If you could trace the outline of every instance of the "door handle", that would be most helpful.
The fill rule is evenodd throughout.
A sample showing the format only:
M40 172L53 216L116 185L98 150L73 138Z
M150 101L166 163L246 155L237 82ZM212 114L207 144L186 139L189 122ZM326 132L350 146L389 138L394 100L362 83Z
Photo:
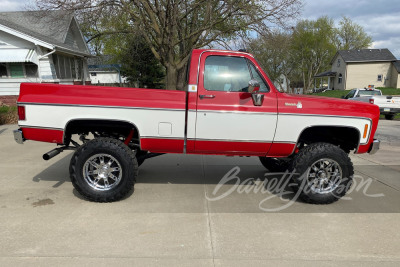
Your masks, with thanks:
M199 98L202 99L206 98L210 99L215 98L215 95L199 95Z

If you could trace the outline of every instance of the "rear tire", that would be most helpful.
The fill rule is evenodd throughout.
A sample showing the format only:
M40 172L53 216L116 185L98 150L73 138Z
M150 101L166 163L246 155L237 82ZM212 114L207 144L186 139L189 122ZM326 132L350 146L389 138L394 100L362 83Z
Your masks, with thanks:
M73 156L70 163L70 175L72 183L75 188L82 196L91 201L100 202L110 202L117 201L123 198L134 188L134 184L138 173L138 164L133 151L120 141L112 138L96 138L80 146Z
M393 120L395 116L395 114L385 114L385 119L388 120Z
M303 148L294 158L288 169L293 173L297 173L292 178L297 185L299 196L302 200L308 203L319 204L328 204L336 201L346 194L352 183L354 171L352 163L348 155L340 147L327 143L314 143Z

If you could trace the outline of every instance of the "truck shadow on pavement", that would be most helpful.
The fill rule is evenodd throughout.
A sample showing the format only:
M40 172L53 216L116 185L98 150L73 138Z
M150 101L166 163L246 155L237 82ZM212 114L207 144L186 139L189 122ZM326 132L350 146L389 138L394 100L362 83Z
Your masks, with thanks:
M203 199L207 198L210 208L210 212L265 212L259 209L259 204L268 207L268 212L284 206L291 201L294 205L279 212L355 212L359 213L370 212L400 212L398 204L400 197L399 191L393 189L380 182L372 180L370 187L357 185L358 189L348 194L342 199L330 205L315 205L305 204L293 191L290 187L289 177L282 174L271 174L263 166L255 164L257 162L233 161L216 159L211 163L206 164L196 158L183 158L179 159L173 156L165 157L146 162L140 167L134 194L128 201L134 201L136 209L143 211L149 206L154 205L163 211L180 212L194 209L198 206L199 211L204 207L197 203L205 203ZM51 186L55 189L66 183L70 183L69 172L69 164L71 155L66 155L58 160L53 159L48 162L43 170L32 178L34 182L46 181L55 183ZM74 188L73 193L78 199L84 199ZM212 201L226 192L232 193L219 199ZM272 186L274 179L279 182L281 186ZM175 202L186 198L187 203ZM133 191L125 198L126 199L132 195ZM158 200L161 195L164 201ZM372 197L377 194L382 196Z

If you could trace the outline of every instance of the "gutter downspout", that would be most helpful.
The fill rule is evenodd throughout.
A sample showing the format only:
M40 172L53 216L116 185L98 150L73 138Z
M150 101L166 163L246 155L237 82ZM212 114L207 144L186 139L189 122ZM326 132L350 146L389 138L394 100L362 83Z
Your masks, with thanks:
M50 52L44 55L39 56L38 58L39 60L52 54L56 52L56 48L54 48L53 51Z

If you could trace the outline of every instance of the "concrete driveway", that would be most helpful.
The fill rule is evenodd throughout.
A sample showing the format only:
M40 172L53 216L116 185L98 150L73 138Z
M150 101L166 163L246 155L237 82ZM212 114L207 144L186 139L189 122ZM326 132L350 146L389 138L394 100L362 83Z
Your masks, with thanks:
M383 140L382 149L375 155L352 156L357 175L351 193L344 199L330 205L310 205L295 200L295 196L287 192L280 197L273 180L255 158L226 157L187 155L166 155L149 160L142 165L134 194L121 202L102 204L89 202L82 199L74 189L69 179L68 168L71 152L66 152L48 161L41 160L42 154L52 149L53 145L35 142L26 142L23 146L13 142L12 131L17 125L0 126L0 266L39 265L43 266L68 265L109 266L114 263L123 266L295 266L334 266L339 265L362 266L400 266L400 121L389 121L381 120L377 137ZM234 170L242 185L237 187L233 179L220 186L220 180Z

